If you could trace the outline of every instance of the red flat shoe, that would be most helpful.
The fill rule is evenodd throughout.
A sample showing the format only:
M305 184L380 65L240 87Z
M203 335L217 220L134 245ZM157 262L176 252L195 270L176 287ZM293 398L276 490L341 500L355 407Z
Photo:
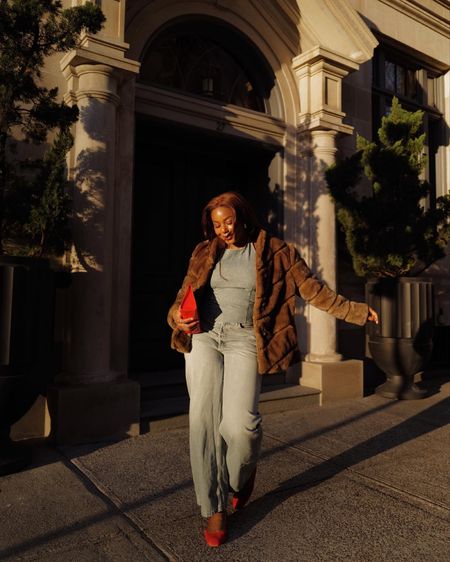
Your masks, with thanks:
M208 546L213 547L218 547L227 541L227 521L225 513L224 522L224 528L220 530L214 531L210 531L207 529L204 530L204 537L206 542Z
M232 502L232 506L235 511L237 511L244 508L250 498L253 491L255 481L256 473L256 466L249 478L244 486L240 491L233 494Z
M206 529L204 531L204 537L206 542L208 546L213 547L218 547L225 543L227 538L227 531L225 530L211 532Z

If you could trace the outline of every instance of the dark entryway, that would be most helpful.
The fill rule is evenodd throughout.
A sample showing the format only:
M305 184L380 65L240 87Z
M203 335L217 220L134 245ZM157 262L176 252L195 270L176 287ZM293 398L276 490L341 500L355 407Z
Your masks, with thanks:
M282 203L273 196L269 188L269 165L275 154L274 150L254 143L173 124L151 120L137 115L136 132L133 227L131 304L129 366L131 376L176 369L183 365L182 356L170 349L170 330L166 323L167 312L183 279L192 249L202 238L200 223L201 210L210 198L226 190L237 190L249 198L265 220L270 213L272 223L279 224L283 220L279 215Z

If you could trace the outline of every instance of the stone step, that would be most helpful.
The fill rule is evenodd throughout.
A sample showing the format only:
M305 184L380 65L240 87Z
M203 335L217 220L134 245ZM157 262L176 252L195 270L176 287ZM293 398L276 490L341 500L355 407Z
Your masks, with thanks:
M299 409L309 406L318 406L320 403L320 396L321 390L296 384L284 384L271 387L266 387L261 394L260 401L260 405L259 409L261 414L265 414L283 411Z
M140 383L141 389L141 405L153 400L158 401L162 399L187 396L187 389L183 370L179 369L156 372L150 372L134 374L133 379Z
M143 401L141 405L141 433L187 427L188 423L188 416L189 400L187 396L175 396L163 399ZM261 414L265 414L296 409L303 409L307 407L318 406L320 402L320 390L295 384L276 384L263 387L260 399L259 409Z
M184 374L184 370L173 370L158 372L143 373L135 374L132 378L141 384L141 403L144 404L149 401L155 400L159 400L163 398L187 397L187 388ZM282 385L285 381L285 377L284 373L277 374L263 377L262 392L269 388L273 389L275 385Z

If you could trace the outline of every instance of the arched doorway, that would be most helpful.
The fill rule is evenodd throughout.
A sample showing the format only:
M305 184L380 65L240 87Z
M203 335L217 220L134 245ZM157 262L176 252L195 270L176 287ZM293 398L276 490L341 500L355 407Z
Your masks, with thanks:
M130 375L155 385L183 367L182 356L169 349L170 331L166 324L167 311L181 283L191 251L202 238L200 230L200 212L205 203L216 194L231 189L240 191L251 200L270 229L277 234L283 222L282 174L284 122L269 114L267 101L274 84L274 78L269 66L257 49L239 32L219 20L200 18L179 20L162 30L153 37L144 54L137 88L133 217L132 272L129 362Z

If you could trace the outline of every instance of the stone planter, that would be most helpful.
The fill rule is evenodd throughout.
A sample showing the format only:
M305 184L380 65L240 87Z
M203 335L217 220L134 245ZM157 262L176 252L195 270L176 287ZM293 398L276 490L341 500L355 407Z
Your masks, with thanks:
M414 375L424 368L432 353L433 319L433 303L432 282L430 278L410 277L395 278L382 278L368 281L366 285L366 302L379 313L379 325L371 323L367 325L368 348L372 358L380 369L386 374L387 380L376 389L376 393L388 398L409 399L423 398L427 394L414 384Z
M0 474L7 474L21 469L31 460L27 448L11 441L9 436L11 425L21 418L33 404L40 392L45 393L48 380L52 372L53 320L54 289L53 275L46 260L27 258L1 256L0 261L0 452Z

